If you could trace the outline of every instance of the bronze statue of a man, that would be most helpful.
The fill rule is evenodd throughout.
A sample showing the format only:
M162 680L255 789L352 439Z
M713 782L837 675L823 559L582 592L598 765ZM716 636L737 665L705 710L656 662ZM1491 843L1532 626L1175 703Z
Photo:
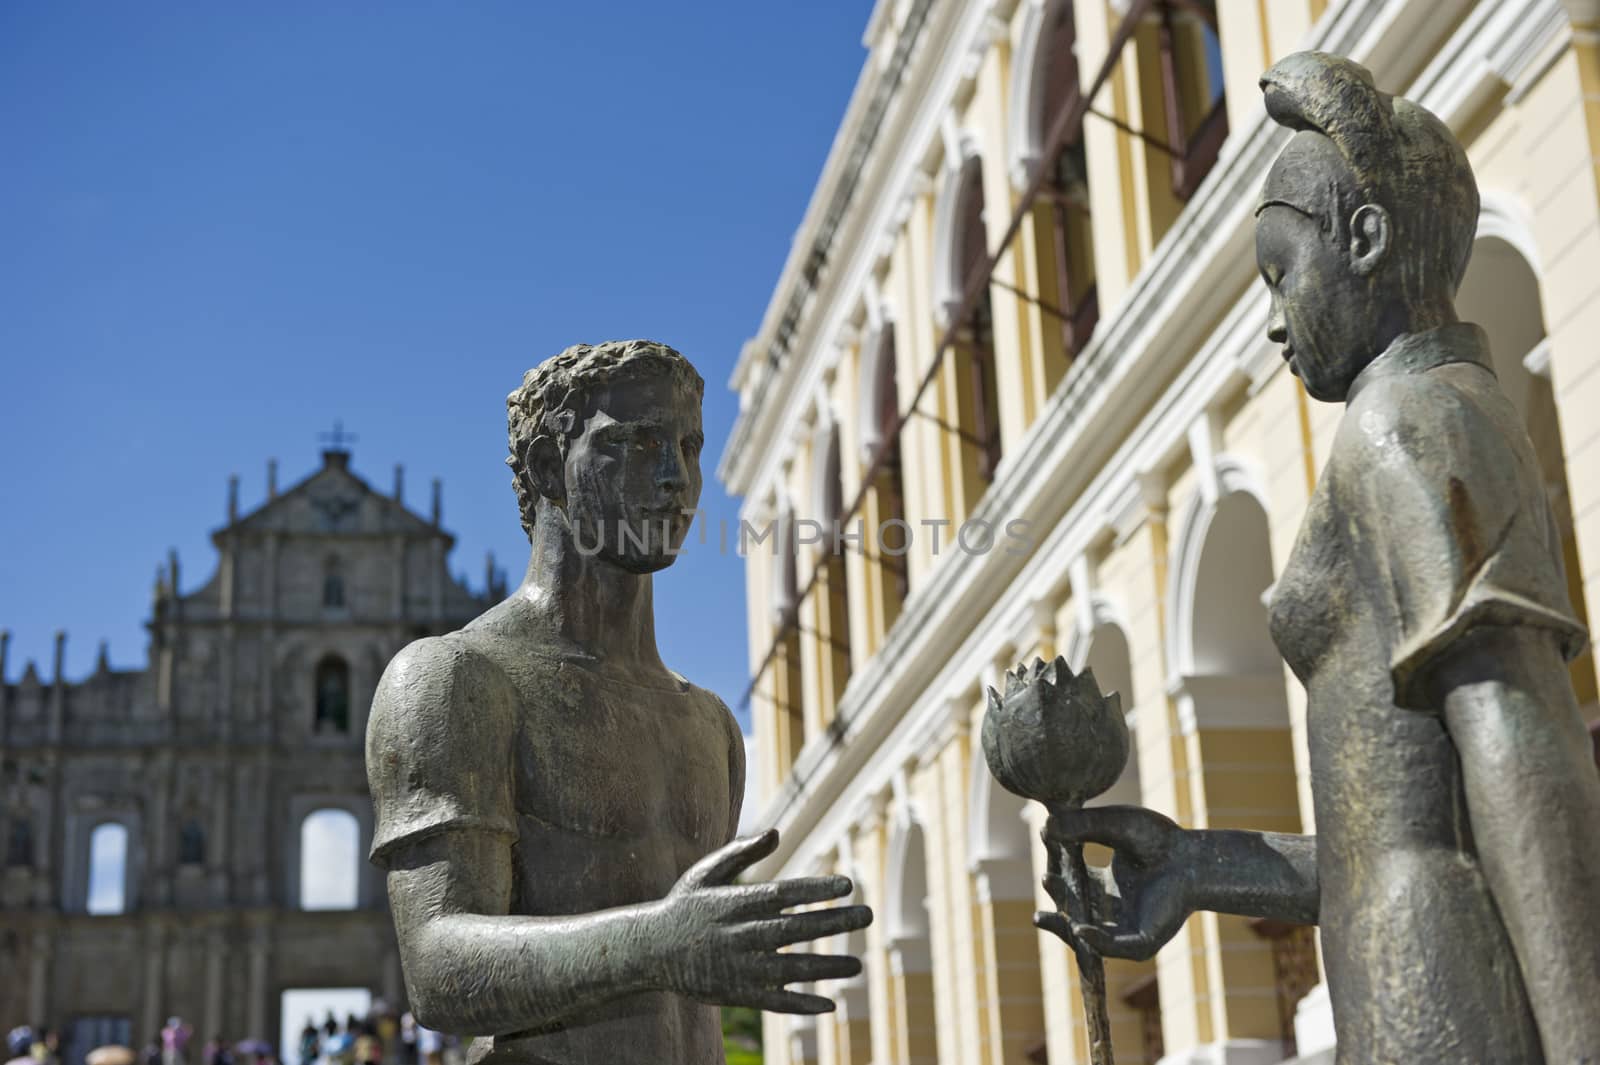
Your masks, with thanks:
M712 1064L724 1061L718 1004L800 1013L831 1010L827 999L786 989L785 984L852 976L861 968L854 957L782 952L778 948L860 928L872 917L862 906L782 912L848 895L852 884L840 876L736 886L734 877L776 847L776 832L735 841L745 775L743 737L724 703L663 665L655 644L651 574L672 563L701 490L701 378L679 352L658 343L632 341L573 347L530 371L509 398L510 464L532 550L525 580L509 598L456 633L417 641L392 660L378 687L367 733L367 765L377 820L371 857L385 868L411 1006L422 1024L477 1037L470 1060L521 1065Z
M1342 1064L1600 1062L1600 786L1566 667L1587 639L1571 610L1554 521L1527 433L1491 371L1484 331L1458 320L1452 303L1474 240L1479 200L1468 158L1445 126L1423 108L1376 90L1366 69L1340 57L1304 52L1280 61L1261 78L1270 116L1296 131L1270 171L1256 218L1257 265L1272 295L1268 332L1312 396L1347 408L1269 612L1277 648L1304 684L1317 837L1185 829L1135 806L1054 812L1045 839L1054 846L1097 840L1115 852L1090 889L1092 920L1040 914L1040 925L1107 955L1148 958L1197 909L1319 923Z

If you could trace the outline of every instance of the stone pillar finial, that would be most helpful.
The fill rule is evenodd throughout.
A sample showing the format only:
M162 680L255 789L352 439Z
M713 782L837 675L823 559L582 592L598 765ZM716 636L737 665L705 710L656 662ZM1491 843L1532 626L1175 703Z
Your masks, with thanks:
M239 479L238 474L231 474L228 479L227 506L227 518L230 523L237 521L238 515L238 501Z
M432 482L432 492L431 521L434 526L439 526L442 519L442 479L434 478Z

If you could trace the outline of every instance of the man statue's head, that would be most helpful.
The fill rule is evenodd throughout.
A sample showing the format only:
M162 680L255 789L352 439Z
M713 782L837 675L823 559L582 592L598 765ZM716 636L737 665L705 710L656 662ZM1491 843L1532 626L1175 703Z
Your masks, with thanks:
M650 573L669 565L688 528L703 483L698 458L703 444L700 410L704 381L682 354L658 342L634 340L571 347L526 373L522 385L508 396L509 458L525 531L533 538L543 516L557 521L562 535L574 537L581 551L599 556L634 573Z
M1285 356L1314 398L1342 402L1356 376L1398 334L1437 324L1440 313L1453 317L1452 300L1465 271L1476 229L1479 206L1477 187L1465 151L1439 119L1421 107L1377 90L1368 71L1351 60L1323 53L1303 52L1284 57L1260 78L1268 114L1278 123L1296 131L1269 171L1256 214L1257 265L1273 296L1268 337L1285 345Z

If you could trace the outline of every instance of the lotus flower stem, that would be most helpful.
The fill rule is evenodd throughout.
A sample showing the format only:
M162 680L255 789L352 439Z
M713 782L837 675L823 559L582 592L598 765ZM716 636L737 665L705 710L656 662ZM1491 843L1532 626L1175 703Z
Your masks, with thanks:
M1114 1065L1108 1009L1108 997L1103 959L1097 952L1083 944L1074 942L1073 947L1080 973L1080 990L1087 1028L1090 1065ZM1092 919L1087 910L1089 876L1081 845L1048 845L1050 863L1054 866L1065 888L1062 898L1055 900L1073 923L1082 923Z

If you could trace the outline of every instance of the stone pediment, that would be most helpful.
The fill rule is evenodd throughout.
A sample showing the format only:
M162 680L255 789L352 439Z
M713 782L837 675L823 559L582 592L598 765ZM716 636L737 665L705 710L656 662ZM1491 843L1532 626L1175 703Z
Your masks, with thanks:
M292 535L326 535L436 537L449 541L453 538L394 498L380 493L349 469L347 452L324 451L324 464L319 470L213 534L218 540L230 532L244 534L275 532Z

